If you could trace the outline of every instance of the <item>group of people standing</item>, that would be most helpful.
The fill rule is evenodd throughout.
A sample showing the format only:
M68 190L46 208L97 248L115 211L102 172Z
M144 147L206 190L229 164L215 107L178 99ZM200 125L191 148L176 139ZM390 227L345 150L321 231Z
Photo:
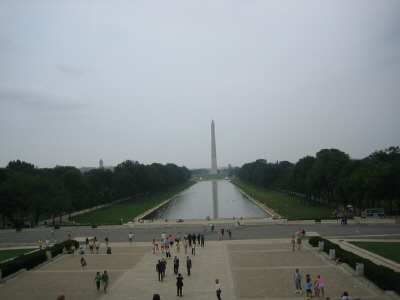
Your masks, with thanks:
M316 280L312 284L312 280L309 274L306 275L306 280L305 289L308 297L312 298L313 297L320 297L320 296L324 297L324 282L320 275L318 275ZM301 279L303 278L302 274L300 273L298 269L295 269L294 277L294 281L296 289L295 293L302 293Z
M96 236L95 238L89 239L87 236L85 243L86 241L86 248L89 248L90 253L93 254L94 252L95 249L96 251L96 253L99 254L100 247L100 243ZM105 242L107 250L106 251L107 254L111 254L111 248L109 245L109 238L107 237L105 237ZM85 253L80 253L83 254Z

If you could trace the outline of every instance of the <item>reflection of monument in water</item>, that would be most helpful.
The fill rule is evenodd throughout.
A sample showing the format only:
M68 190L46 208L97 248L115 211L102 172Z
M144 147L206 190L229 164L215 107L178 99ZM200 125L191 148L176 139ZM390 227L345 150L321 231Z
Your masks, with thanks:
M217 165L216 150L215 131L215 127L214 122L212 119L211 128L211 174L217 174Z
M218 180L212 180L212 191L213 209L213 218L218 218Z
M211 174L217 174L218 172L217 166L216 151L215 131L215 127L214 122L212 119L211 128ZM216 180L212 180L212 189L213 209L213 218L218 218L218 181Z

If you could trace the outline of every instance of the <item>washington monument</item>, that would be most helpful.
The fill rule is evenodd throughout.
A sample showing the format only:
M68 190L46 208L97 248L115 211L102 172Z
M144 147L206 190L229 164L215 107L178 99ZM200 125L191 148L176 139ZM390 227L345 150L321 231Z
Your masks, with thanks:
M217 165L216 150L215 131L215 127L214 122L212 119L211 128L211 174L217 174Z

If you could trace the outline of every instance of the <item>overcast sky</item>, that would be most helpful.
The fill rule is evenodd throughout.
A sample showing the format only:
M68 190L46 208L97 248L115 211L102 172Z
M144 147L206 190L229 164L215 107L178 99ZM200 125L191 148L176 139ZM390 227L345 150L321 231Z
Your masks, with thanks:
M96 167L102 158L105 165L116 165L128 159L145 164L157 163L173 163L190 168L211 168L211 120L215 122L218 167L243 165L261 158L271 162L286 160L296 163L302 157L315 154L321 149L336 148L355 158L363 158L375 151L400 144L400 1L10 1L0 0L0 167L5 167L9 161L19 159L43 168L57 166Z

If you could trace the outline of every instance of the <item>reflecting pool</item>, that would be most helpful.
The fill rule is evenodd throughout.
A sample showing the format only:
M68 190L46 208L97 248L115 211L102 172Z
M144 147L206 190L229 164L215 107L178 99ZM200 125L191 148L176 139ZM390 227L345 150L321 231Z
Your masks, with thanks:
M235 218L265 217L269 217L270 215L242 193L228 180L210 180L206 181L200 181L186 190L164 205L145 217L144 219L188 219L205 219L207 215L211 218Z

